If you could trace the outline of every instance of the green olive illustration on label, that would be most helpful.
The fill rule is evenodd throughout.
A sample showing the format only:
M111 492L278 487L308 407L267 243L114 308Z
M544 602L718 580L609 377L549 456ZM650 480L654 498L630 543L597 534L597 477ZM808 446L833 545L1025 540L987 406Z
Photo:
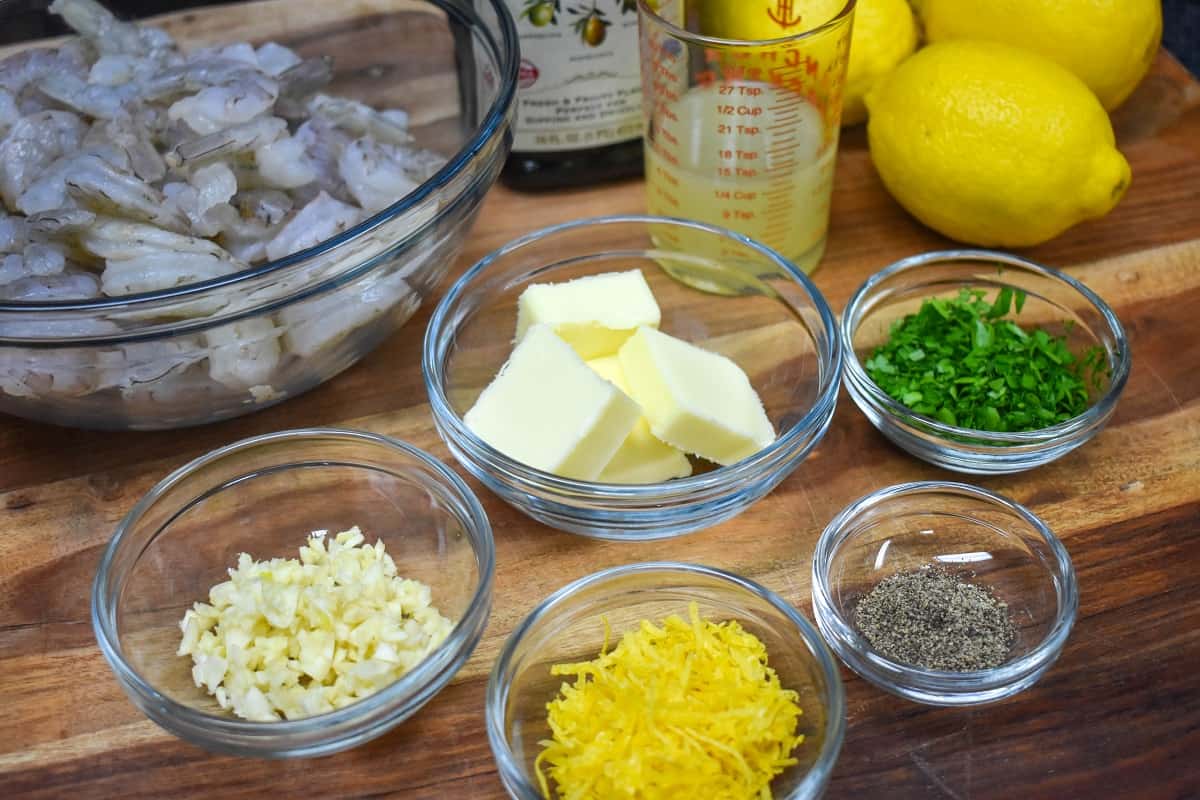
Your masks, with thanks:
M528 20L536 27L544 27L551 24L558 25L557 13L561 10L560 0L526 0L525 7L519 16Z
M568 13L580 17L572 25L573 29L585 44L592 47L597 47L603 43L607 36L607 28L612 24L606 17L605 12L599 9L594 1L590 8L583 6L568 9Z

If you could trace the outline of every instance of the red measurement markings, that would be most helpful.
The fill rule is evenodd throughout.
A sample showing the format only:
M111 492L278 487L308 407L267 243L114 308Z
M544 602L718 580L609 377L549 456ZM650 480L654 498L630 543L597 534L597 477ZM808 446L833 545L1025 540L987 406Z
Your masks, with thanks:
M678 115L673 110L664 100L660 100L656 105L656 112L663 118L675 122L679 121Z
M674 194L663 188L656 186L655 189L655 193L662 202L674 208L680 208L680 203L678 199Z
M721 159L729 161L753 161L759 159L760 155L757 151L749 151L741 149L718 149L718 155Z
M663 80L674 82L678 79L677 75L670 69L670 65L656 60L653 64L652 74Z
M666 141L675 147L679 147L679 140L668 128L659 126L656 130L657 135L662 137Z
M758 136L761 132L761 128L755 125L718 123L717 130L717 134L737 134L743 136Z
M722 211L722 217L727 220L748 221L756 219L755 212L741 209L726 209Z
M725 96L748 97L759 97L764 93L764 89L760 87L723 84L718 87L718 94Z
M670 86L657 81L653 81L651 85L652 90L659 102L664 102L678 103L680 99L679 94Z
M657 165L654 169L655 176L667 183L675 187L679 187L679 181L673 174Z
M761 116L764 112L762 106L725 104L718 104L715 111L721 116L756 117Z
M657 155L665 161L670 164L678 167L680 163L677 154L669 150L660 148L655 148Z

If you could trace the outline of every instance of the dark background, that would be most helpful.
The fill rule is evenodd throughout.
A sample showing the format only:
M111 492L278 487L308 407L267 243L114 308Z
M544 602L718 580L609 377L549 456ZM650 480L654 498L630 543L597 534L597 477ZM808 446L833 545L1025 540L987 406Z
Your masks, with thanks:
M1188 67L1192 74L1200 76L1200 0L1163 0L1164 20L1164 45Z
M1200 76L1200 0L1163 0L1164 22L1164 44L1195 75ZM16 41L64 32L60 29L47 29L43 12L28 9L43 9L48 2L30 2L26 0L0 0L0 41ZM109 0L107 5L122 14L140 16L170 10L208 4L209 0Z

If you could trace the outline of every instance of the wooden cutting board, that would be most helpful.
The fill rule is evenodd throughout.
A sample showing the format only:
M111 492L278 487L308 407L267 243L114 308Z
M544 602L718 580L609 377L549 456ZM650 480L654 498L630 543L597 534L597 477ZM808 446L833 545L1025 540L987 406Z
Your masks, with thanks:
M762 582L811 615L808 578L811 553L822 527L848 502L876 488L907 480L953 477L893 449L844 396L828 435L812 455L777 491L736 520L686 538L637 546L588 541L532 524L474 484L493 522L497 543L496 595L490 625L474 656L449 687L402 727L354 751L314 761L268 762L214 756L177 740L144 719L124 697L94 644L87 597L97 560L116 523L156 480L193 457L248 435L309 425L348 425L399 437L450 460L431 423L419 368L420 339L433 303L366 360L316 391L255 415L206 428L164 433L96 433L65 430L0 418L0 798L329 797L502 798L482 722L486 675L507 633L542 597L570 580L604 567L641 560L684 559L730 569ZM1082 278L1116 308L1132 339L1133 373L1112 424L1094 442L1051 466L1022 475L976 481L1025 503L1054 527L1071 552L1080 582L1080 618L1060 660L1038 686L1004 703L968 710L924 708L886 695L845 670L849 725L829 798L1200 798L1200 85L1165 54L1117 120L1121 147L1133 165L1134 185L1116 211L1025 254ZM816 280L836 312L868 274L900 257L950 244L910 219L884 192L870 164L861 129L847 132L839 154L829 248ZM643 186L633 183L535 197L494 189L454 275L489 250L536 227L592 215L643 211Z

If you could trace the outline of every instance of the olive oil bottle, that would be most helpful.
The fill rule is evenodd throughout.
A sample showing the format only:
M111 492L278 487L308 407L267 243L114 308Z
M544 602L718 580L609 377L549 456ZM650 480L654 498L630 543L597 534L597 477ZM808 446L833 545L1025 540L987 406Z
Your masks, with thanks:
M636 0L506 0L517 24L521 49L520 74L515 114L513 149L500 179L514 189L534 190L587 185L605 180L640 175L642 170L642 122Z

